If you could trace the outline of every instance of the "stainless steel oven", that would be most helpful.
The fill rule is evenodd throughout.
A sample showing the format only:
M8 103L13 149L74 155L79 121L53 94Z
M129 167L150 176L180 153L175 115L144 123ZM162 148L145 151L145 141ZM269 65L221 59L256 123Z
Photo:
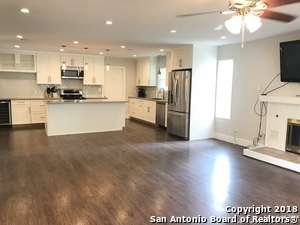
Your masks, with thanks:
M0 100L0 127L11 127L12 123L11 118L11 101L9 100Z

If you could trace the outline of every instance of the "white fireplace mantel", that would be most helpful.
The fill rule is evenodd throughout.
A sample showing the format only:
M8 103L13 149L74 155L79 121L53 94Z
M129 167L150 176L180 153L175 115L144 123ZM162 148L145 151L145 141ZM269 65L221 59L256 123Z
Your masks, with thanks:
M299 97L287 96L273 96L261 95L259 98L260 101L263 102L281 103L286 104L296 104L300 105L300 95Z

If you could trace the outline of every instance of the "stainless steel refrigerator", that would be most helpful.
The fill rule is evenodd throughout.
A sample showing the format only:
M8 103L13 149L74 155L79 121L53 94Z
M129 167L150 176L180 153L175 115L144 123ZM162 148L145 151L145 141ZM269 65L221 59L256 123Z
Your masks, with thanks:
M168 82L168 106L167 125L167 129L168 133L181 137L187 140L189 139L189 128L190 114L189 116L190 110L190 100L191 78L191 70L186 70L182 71L173 71L169 73Z

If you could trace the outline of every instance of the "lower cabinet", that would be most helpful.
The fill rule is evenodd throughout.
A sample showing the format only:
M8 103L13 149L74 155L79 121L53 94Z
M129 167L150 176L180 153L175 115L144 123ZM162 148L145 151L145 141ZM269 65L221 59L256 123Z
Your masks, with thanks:
M143 120L144 120L151 123L156 123L156 102L154 101L150 101L144 100L143 111Z
M45 102L42 100L13 100L11 101L12 113L12 124L15 125L27 124L44 123L45 121Z
M129 112L129 116L132 117L139 119L142 119L143 117L143 101L145 100L134 99L136 98L130 98L129 101L129 108L130 106Z
M136 99L138 98L130 98L129 101L129 116L134 118L142 120L155 124L156 110L156 103L155 101Z
M11 101L12 113L12 123L13 125L26 124L30 124L31 122L30 102L30 100L13 100Z
M31 122L32 124L39 123L45 123L45 102L42 100L31 100Z

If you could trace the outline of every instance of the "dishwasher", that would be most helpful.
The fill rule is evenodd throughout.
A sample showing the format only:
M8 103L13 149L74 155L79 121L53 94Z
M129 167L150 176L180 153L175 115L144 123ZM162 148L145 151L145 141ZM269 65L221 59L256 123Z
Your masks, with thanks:
M11 127L12 123L11 118L11 104L10 100L1 100L0 98L0 127Z
M166 102L162 101L156 101L156 124L160 127L166 128L165 123L165 117L166 119L165 110L165 106Z

